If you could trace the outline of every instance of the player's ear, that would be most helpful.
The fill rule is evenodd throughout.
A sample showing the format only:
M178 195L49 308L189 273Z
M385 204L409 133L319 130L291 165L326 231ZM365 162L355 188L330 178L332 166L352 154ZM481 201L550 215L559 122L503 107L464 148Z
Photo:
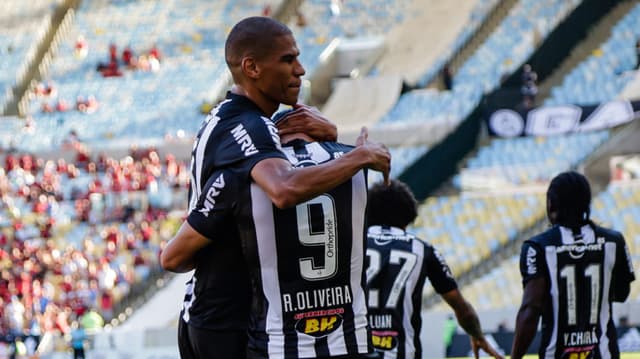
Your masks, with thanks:
M244 57L241 61L241 68L244 74L248 77L252 79L256 79L259 78L260 72L260 70L255 58L251 57Z

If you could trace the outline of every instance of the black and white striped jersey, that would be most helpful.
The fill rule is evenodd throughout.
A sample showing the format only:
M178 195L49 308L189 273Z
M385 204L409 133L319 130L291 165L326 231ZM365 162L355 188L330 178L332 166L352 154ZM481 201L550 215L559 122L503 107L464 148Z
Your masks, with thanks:
M246 97L228 93L226 99L211 111L199 131L192 151L191 168L191 185L189 193L189 212L199 208L215 226L210 226L210 231L202 234L211 239L211 243L197 254L195 274L187 284L181 317L191 325L208 330L244 330L247 326L251 292L246 264L244 262L236 224L232 216L226 214L234 187L243 183L247 189L250 183L250 170L261 160L274 157L287 158L281 151L277 130L269 118L265 117L257 106ZM231 177L230 172L236 177L230 182L225 176Z
M520 259L520 270L525 284L534 277L545 276L548 281L548 290L542 316L542 338L539 352L540 358L615 358L619 357L616 331L611 313L611 302L616 301L625 301L628 294L630 282L635 278L631 260L623 236L618 232L593 225L585 225L576 231L560 226L555 226L539 235L532 238L523 244Z
M249 328L249 349L254 357L293 358L311 358L372 353L367 323L363 265L365 245L364 219L367 194L364 171L360 171L353 178L332 190L297 206L282 210L276 208L266 194L255 183L248 188L239 185L235 213L254 291ZM289 146L284 146L283 151L294 166L305 166L325 162L340 156L352 148L341 144L295 141ZM207 231L207 219L197 210L191 212L189 220L197 231Z
M368 289L368 318L372 333L372 338L375 349L381 353L383 359L398 358L422 358L422 347L420 341L422 292L427 277L430 281L437 293L443 294L458 287L447 264L442 256L434 247L400 228L381 226L370 226L367 233L366 266L366 273Z

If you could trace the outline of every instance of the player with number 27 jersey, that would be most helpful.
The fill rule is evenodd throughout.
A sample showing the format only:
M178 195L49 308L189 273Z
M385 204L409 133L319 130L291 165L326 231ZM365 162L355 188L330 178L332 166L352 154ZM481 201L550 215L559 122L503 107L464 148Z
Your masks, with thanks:
M234 216L237 222L253 290L253 300L249 325L249 358L315 358L349 356L353 358L373 352L367 323L364 284L364 256L365 244L364 219L367 194L364 170L360 171L350 180L330 191L294 207L286 209L277 209L264 192L254 182L249 186L233 186L242 189L232 197ZM283 147L283 152L294 166L314 165L334 159L349 151L352 147L330 142L310 142L295 140ZM197 209L190 214L189 223L201 233L207 233L207 218Z
M367 261L368 304L369 312L368 317L372 332L373 344L376 350L382 353L382 358L421 358L422 352L420 340L421 320L420 311L424 284L427 276L438 294L446 293L458 287L445 260L434 247L400 228L375 225L368 228Z

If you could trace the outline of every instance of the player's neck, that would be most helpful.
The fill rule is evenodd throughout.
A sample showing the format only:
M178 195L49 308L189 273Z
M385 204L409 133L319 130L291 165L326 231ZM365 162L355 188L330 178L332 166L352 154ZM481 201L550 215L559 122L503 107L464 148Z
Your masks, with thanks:
M262 95L257 89L250 87L243 86L238 84L234 84L231 89L230 92L234 94L246 97L259 107L262 111L267 117L271 117L276 111L280 104L278 103L274 103Z

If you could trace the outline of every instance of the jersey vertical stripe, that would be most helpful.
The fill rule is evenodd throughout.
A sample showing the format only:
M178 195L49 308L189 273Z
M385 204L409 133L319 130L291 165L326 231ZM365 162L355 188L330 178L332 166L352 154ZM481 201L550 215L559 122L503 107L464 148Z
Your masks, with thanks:
M557 274L557 258L556 247L546 247L546 258L549 272L550 282L551 280L550 287L553 311L553 321L557 324L553 326L552 334L545 352L545 358L553 359L555 356L557 340L558 325L557 325L559 318L559 286Z
M415 344L416 336L417 334L418 338L420 333L415 333L411 320L414 312L413 294L418 283L422 265L422 261L424 258L424 245L416 239L412 239L411 244L411 250L420 260L419 264L411 272L406 283L403 300L404 312L405 314L403 318L405 345L405 358L414 358L416 350Z
M351 269L351 287L353 291L353 307L355 319L354 322L357 345L359 353L369 353L369 344L368 331L366 298L363 286L363 277L361 272ZM365 215L364 211L352 211L352 221L353 235L351 257L351 264L352 268L363 268L364 264L365 242L363 227L364 228ZM367 194L365 178L365 173L361 170L357 175L353 177L352 204L352 208L366 208Z
M328 348L330 356L344 355L347 353L347 349L345 341L344 332L343 328L339 328L335 333L336 335L331 335L331 341L327 343Z
M261 228L256 233L256 239L258 247L261 270L261 276L264 294L268 303L267 314L266 331L269 336L268 349L269 356L276 355L284 351L284 336L282 330L283 326L282 313L282 308L280 300L280 292L279 279L277 273L278 266L277 261L274 222L266 220L255 224L256 228ZM254 214L254 218L273 218L273 207L271 201L261 189L254 183L251 183L252 210ZM265 270L267 269L277 269L275 270Z
M217 114L221 106L232 100L224 100L217 107L212 110L196 143L192 152L191 171L191 196L189 200L189 212L196 207L198 198L202 192L202 187L204 184L202 177L202 173L204 165L204 161L205 151L211 134L220 119Z
M301 333L295 332L297 339L297 357L308 358L317 357L318 355L315 348L317 343L315 338L309 336Z
M600 302L600 318L601 334L599 348L602 359L609 359L611 355L609 348L609 338L607 334L607 325L610 319L610 313L605 303L609 303L609 292L611 281L611 275L616 259L616 243L609 242L604 244L604 258L603 273L604 273L602 293L602 299Z

